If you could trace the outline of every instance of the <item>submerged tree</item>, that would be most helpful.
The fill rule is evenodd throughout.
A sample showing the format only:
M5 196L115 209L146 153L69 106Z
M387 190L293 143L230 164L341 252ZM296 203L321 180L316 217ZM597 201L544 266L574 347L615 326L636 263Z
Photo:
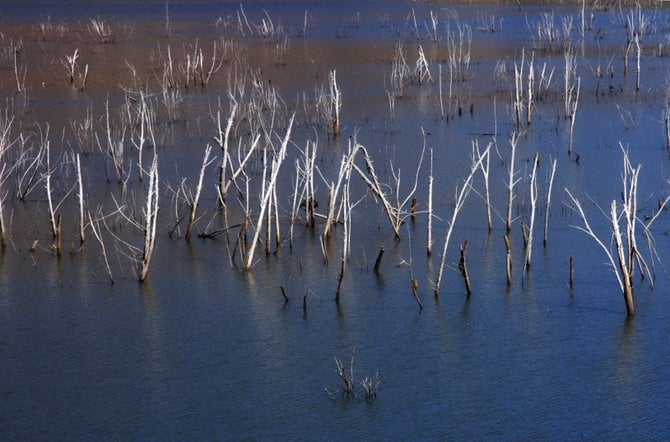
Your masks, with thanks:
M658 217L670 198L670 196L661 202L657 213L644 224L637 217L637 184L641 166L632 167L626 150L621 146L623 152L622 193L623 200L619 205L616 199L611 200L608 218L611 229L611 241L605 241L594 231L580 202L569 190L565 189L570 201L570 208L577 213L583 224L572 226L588 234L605 253L623 295L628 315L633 316L635 309L634 302L633 281L636 265L640 267L642 276L653 286L654 276L646 260L640 252L637 245L637 230L638 220L643 224L644 236L648 243L652 259L656 255L649 229ZM607 243L613 242L615 247L615 253Z
M148 273L151 260L155 247L156 231L158 215L159 201L159 190L158 161L155 155L149 173L149 186L147 190L144 230L144 246L142 255L139 280L144 281Z

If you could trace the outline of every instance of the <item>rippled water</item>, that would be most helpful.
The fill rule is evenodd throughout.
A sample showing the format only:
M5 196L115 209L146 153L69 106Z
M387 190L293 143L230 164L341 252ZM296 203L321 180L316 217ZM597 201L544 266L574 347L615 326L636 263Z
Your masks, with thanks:
M66 229L65 251L59 259L49 251L47 209L41 196L23 203L10 196L12 242L0 256L0 439L379 439L623 439L662 440L670 438L670 386L668 273L670 217L662 215L653 228L657 253L655 288L636 278L636 314L627 320L623 297L600 249L572 226L580 221L565 205L566 186L583 200L594 226L609 242L607 222L589 198L603 207L620 198L622 154L618 142L630 146L631 162L641 163L639 202L641 220L655 213L658 199L668 194L668 160L662 118L667 60L652 53L667 31L668 16L664 9L654 11L655 30L644 45L642 92L632 92L632 78L622 79L621 46L626 34L614 11L594 11L597 28L608 30L603 40L587 39L578 64L583 83L572 157L567 155L565 124L555 113L561 107L562 55L537 52L535 59L556 68L555 96L538 105L532 127L519 141L518 168L523 171L515 212L525 220L531 162L535 152L541 153L540 195L545 198L549 158L558 158L547 248L537 228L531 272L522 272L523 247L517 219L513 232L514 276L510 288L505 284L504 222L496 215L493 232L487 234L484 203L478 195L470 195L449 247L447 275L437 300L432 291L456 187L468 173L471 139L486 145L496 123L500 133L491 165L492 201L497 212L505 212L507 137L513 130L507 93L494 93L493 72L497 59L520 60L520 45L531 46L526 25L551 7L447 6L473 27L473 60L464 115L436 119L435 89L412 88L397 104L395 118L389 116L383 82L390 71L389 57L413 10L421 27L432 9L444 14L443 4L373 1L360 3L244 3L251 20L261 20L263 6L273 18L280 16L292 39L291 63L282 69L263 59L263 44L247 38L250 60L277 84L290 108L301 90L311 94L328 70L336 67L344 96L342 137L334 140L321 131L319 167L331 178L352 134L371 151L383 182L392 182L391 165L401 166L405 192L419 162L423 127L435 156L435 246L432 258L426 256L427 167L420 173L418 218L404 226L397 242L379 205L370 195L353 210L352 253L339 304L333 302L338 278L341 229L336 230L328 263L323 262L318 228L298 227L292 250L286 242L273 255L260 254L250 273L231 263L225 238L185 240L167 236L173 222L167 189L164 193L158 243L148 282L139 285L125 255L112 249L115 283L110 286L93 239L78 250L72 217ZM32 118L50 124L55 146L70 115L81 115L92 101L99 113L109 91L117 101L125 57L136 64L155 49L165 4L66 2L62 7L33 1L0 5L1 31L9 39L17 22L84 20L93 15L136 22L133 39L81 50L93 69L88 92L77 94L64 85L62 66L52 61L84 42L73 39L41 45L26 35ZM161 174L166 185L194 179L204 146L213 135L207 107L226 91L223 73L212 87L186 97L187 119L178 125L173 146L160 148ZM202 45L220 31L211 26L216 17L238 12L238 2L170 2L175 47L198 38ZM378 373L381 384L377 399L366 401L359 383L356 398L342 398L333 357L341 358L347 367L353 352L355 381ZM94 155L84 159L92 199L123 190L105 181L103 161ZM469 240L468 260L474 293L467 297L458 270L458 245ZM475 31L480 10L504 19L502 30L492 34ZM209 212L198 228L217 216L213 168L202 204ZM432 61L444 55L444 44L425 40L407 39L408 52L421 43ZM617 69L615 79L602 78L597 99L592 67L611 61ZM313 15L314 29L305 41L296 37L306 7ZM9 97L14 96L11 70L3 65L1 89ZM312 129L298 126L293 140L301 147ZM568 257L576 261L575 289L568 284ZM279 186L282 196L291 192L292 178L288 171ZM379 274L371 269L381 246L386 250ZM419 282L420 310L411 293L410 276ZM580 12L577 7L555 7L557 17ZM360 27L349 26L357 11L363 17ZM282 200L285 222L291 205L288 196ZM127 192L138 193L142 186L132 179ZM321 182L319 196L324 205L328 195ZM366 187L360 182L353 190L363 196ZM36 237L40 244L33 253L28 249ZM284 287L290 302L284 303L279 286ZM66 201L66 210L75 211L75 201Z

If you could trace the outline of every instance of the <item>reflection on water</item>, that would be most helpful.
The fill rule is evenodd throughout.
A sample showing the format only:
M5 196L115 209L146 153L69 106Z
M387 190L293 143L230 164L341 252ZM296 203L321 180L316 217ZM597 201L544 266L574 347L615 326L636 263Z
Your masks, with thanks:
M153 88L158 55L169 43L176 57L197 38L203 45L221 37L238 39L238 49L269 84L276 85L289 109L302 107L302 93L311 96L334 68L343 93L343 130L339 138L309 126L302 111L278 191L282 230L287 229L299 150L308 139L319 139L317 194L323 210L343 155L354 136L370 151L385 190L395 192L395 176L401 176L400 195L409 193L423 143L434 151L433 254L427 257L427 168L419 172L417 220L408 220L398 241L365 182L351 183L358 202L353 211L352 248L339 304L335 302L343 228L339 223L326 241L327 259L322 256L320 218L314 228L295 223L295 240L265 254L261 243L252 271L244 271L235 249L239 226L212 238L181 239L174 194L184 178L191 182L197 177L202 149L214 133L210 111L220 96L226 101L229 64L206 90L186 91L180 118L162 126L157 149L161 162L162 219L149 281L138 285L126 247L112 244L112 233L141 244L141 234L110 215L107 241L116 283L110 286L94 239L78 247L75 230L78 208L73 197L63 203L65 247L61 258L52 253L42 186L24 203L15 199L15 182L1 183L11 242L0 253L0 439L383 439L670 439L670 362L666 350L670 333L667 275L660 274L652 291L636 279L637 317L627 319L618 287L599 249L572 226L579 221L564 205L564 187L585 196L594 227L609 245L610 227L598 208L620 198L621 143L630 145L631 161L641 162L639 217L647 221L668 191L666 139L660 116L668 60L652 53L665 43L662 25L644 41L643 90L636 94L621 73L625 27L617 13L593 9L595 25L578 50L583 93L576 123L573 156L566 155L567 121L561 114L563 54L536 50L534 58L555 71L551 94L536 103L533 122L519 140L512 240L513 278L509 286L505 277L504 216L512 118L509 90L500 93L500 85L511 78L494 77L499 58L511 69L523 46L531 50L527 24L540 19L549 6L448 6L425 2L245 2L245 11L252 20L280 19L292 42L286 67L275 64L272 45L260 37L241 37L211 22L241 13L238 1L171 1L172 37L162 36L165 2L29 2L0 4L0 35L3 45L23 31L29 100L21 100L14 90L12 58L0 51L0 86L26 133L36 134L29 116L53 129L53 159L78 148L70 139L71 119L79 120L92 105L95 129L100 130L106 96L117 110L130 77L125 60L137 67ZM439 84L409 85L390 116L388 94L392 53L402 38L411 64L421 44L435 73L441 63L446 94L449 53L447 36L434 43L422 33L432 10L471 26L473 42L469 79L452 83L450 118L439 116ZM487 231L480 174L456 224L447 258L447 273L438 299L432 294L439 256L454 204L454 193L469 171L472 139L484 146L494 141L490 172L494 227ZM542 207L551 158L558 162L547 246L535 239L532 268L525 273L520 222L528 223L529 177L535 152L540 152L539 184ZM109 166L96 151L82 157L88 210L115 211L109 199L141 201L146 183L138 183L135 167L127 183L117 184ZM245 198L231 193L224 222L220 219L213 165L209 167L199 226L242 223ZM135 32L111 44L85 45L85 21L97 14L118 23L135 20ZM59 60L77 46L91 69L90 85L83 92L70 88ZM333 357L348 361L353 351L357 397L342 401L325 392L339 389ZM661 262L668 262L670 218L661 215L653 230ZM73 22L72 33L60 38L40 38L37 21ZM458 269L458 245L467 240L472 295L466 296ZM360 380L379 371L382 387L375 402L362 399ZM252 211L257 209L262 160L249 175ZM483 10L503 20L503 28L493 33L480 31ZM575 289L568 288L568 257L576 257ZM555 6L557 19L580 12L571 5ZM297 37L306 14L313 25L305 39ZM419 281L420 310L411 293L411 277ZM386 250L378 273L372 268L380 246ZM64 168L58 184L74 182L70 171ZM617 75L596 78L610 63ZM658 25L667 22L665 9L655 14Z

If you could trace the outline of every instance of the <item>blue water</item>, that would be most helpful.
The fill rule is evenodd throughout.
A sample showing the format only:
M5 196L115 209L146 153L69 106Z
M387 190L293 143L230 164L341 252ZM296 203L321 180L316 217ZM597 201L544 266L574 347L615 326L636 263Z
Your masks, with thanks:
M623 29L609 12L595 11L598 22L610 30L604 42L590 41L579 63L583 92L576 124L573 156L566 155L566 123L555 114L561 106L562 56L537 52L536 59L556 68L552 97L537 105L532 127L521 136L516 164L519 174L512 239L513 281L508 288L505 277L504 223L509 135L514 130L507 93L494 94L492 78L496 59L516 60L525 34L525 17L513 7L485 8L504 18L502 32L487 34L476 32L478 8L463 6L457 12L473 26L472 78L455 89L465 103L463 116L454 111L449 120L436 118L437 86L410 87L390 118L384 90L392 48L402 35L413 63L417 41L408 37L405 19L414 7L420 23L444 5L410 2L329 4L308 5L314 16L314 40L291 37L296 64L282 69L256 57L267 49L258 39L246 38L250 57L281 90L290 110L299 91L311 93L329 69L337 68L344 98L342 135L336 140L319 130L318 167L326 179L334 179L351 135L368 147L383 183L393 184L392 167L401 168L403 196L411 189L425 131L427 148L435 150L434 253L426 257L428 152L419 175L417 221L406 220L397 242L378 201L369 194L353 210L352 248L339 303L335 303L343 229L337 225L325 263L319 240L321 222L313 230L297 222L292 248L287 240L295 159L313 129L299 126L278 186L284 243L267 257L261 246L251 271L242 270L239 256L231 263L238 230L209 239L168 236L175 222L172 193L184 177L193 183L204 146L214 134L207 111L218 95L225 97L226 78L223 71L210 88L185 95L185 113L171 140L160 144L161 212L157 245L148 280L140 285L127 250L111 233L138 245L143 239L128 223L111 215L105 237L115 283L107 277L98 244L91 236L80 249L75 233L77 203L72 196L64 203L64 251L59 258L51 252L43 185L26 202L16 201L13 180L6 182L5 219L11 219L10 242L0 255L0 440L140 439L309 440L414 440L418 439L479 440L669 440L670 359L666 350L670 340L669 217L664 213L652 229L656 253L654 288L635 271L635 317L627 318L623 297L602 250L574 226L581 221L567 206L566 187L581 199L595 229L609 247L610 227L600 210L621 196L622 144L629 146L631 162L641 164L638 205L641 222L656 212L658 200L668 195L668 158L662 118L666 59L652 56L653 42L662 37L663 10L657 14L658 30L647 40L642 91L637 96L620 76ZM165 3L38 4L39 14L57 22L85 20L92 15L137 20L134 37L105 46L79 44L93 71L90 89L81 94L71 91L63 78L45 75L43 50L57 58L72 51L72 41L39 43L26 38L31 84L31 118L50 123L54 149L68 151L60 139L69 117L93 103L98 126L106 97L117 107L127 72L119 60L146 57L149 71L159 32L144 23L162 24ZM445 280L436 299L432 289L456 191L469 171L472 139L486 146L497 123L499 134L491 162L491 194L494 210L494 231L487 233L482 178L478 175L449 245ZM203 47L221 31L210 27L216 15L236 13L238 2L170 2L176 48L196 35ZM542 205L546 194L549 159L558 159L546 248L542 244L543 207L537 214L532 267L524 273L520 221L528 223L529 173L535 151L541 154L538 183ZM142 199L144 187L133 174L126 187L105 181L103 155L97 152L82 158L90 206L113 212L110 193L129 202ZM306 3L250 3L243 7L254 20L263 17L262 7L286 23L301 24ZM210 166L197 233L221 222L214 190L216 166ZM613 55L618 75L600 84L625 91L595 97L596 83L588 67ZM356 397L343 397L333 358L353 364ZM4 21L35 19L32 3L9 2L0 7ZM468 239L468 264L474 293L467 297L458 268L458 246ZM381 382L377 399L366 400L359 380L377 374ZM16 97L11 69L2 71L1 88L8 97ZM338 29L360 10L364 22L337 38ZM252 209L256 210L260 171L253 169ZM239 202L229 198L231 225L240 219ZM326 184L317 177L320 210L327 202ZM367 190L363 181L355 181L351 193L361 199ZM575 286L569 288L568 257L575 259ZM386 248L379 274L372 269L381 246ZM411 293L410 277L418 280L420 308ZM630 112L635 124L625 129L620 113ZM63 171L56 182L63 188L74 179ZM640 233L639 247L651 265L651 255ZM391 26L380 30L379 17L388 13ZM531 20L546 8L527 7ZM437 57L446 53L441 42L432 48ZM577 14L577 8L560 7L561 13Z
M563 272L541 279L536 275L548 270L540 259L532 281L507 293L497 282L473 274L473 295L467 300L454 276L437 303L425 288L421 291L425 309L419 311L409 293L406 276L387 264L382 285L368 269L353 269L339 308L332 300L335 277L331 268L323 279L285 273L274 281L261 263L253 271L253 284L237 271L221 271L214 246L194 244L203 250L190 257L185 244L162 243L150 283L142 288L127 280L111 288L82 274L59 270L56 262L42 264L35 270L3 263L2 273L22 274L20 281L3 285L2 358L2 425L4 437L15 439L50 438L286 438L555 438L568 439L614 437L662 439L668 435L666 394L669 384L667 357L661 349L667 345L669 312L661 290L638 293L637 317L627 321L615 286L601 283L594 286L586 276L578 277L574 294L565 285ZM343 399L325 392L339 389L332 357L348 360L354 350L354 377L372 376L378 370L381 383L378 399L368 402L361 398ZM311 289L306 313L301 306L302 283ZM284 306L277 285L286 285L291 302ZM180 272L169 271L179 261Z

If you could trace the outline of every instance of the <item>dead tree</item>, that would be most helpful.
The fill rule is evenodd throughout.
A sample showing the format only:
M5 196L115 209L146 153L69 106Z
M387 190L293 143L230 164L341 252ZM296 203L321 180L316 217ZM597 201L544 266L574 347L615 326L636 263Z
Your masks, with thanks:
M158 164L157 156L155 156L149 171L149 186L147 190L147 194L145 206L144 241L144 246L140 266L140 275L139 279L142 283L146 278L148 273L151 260L155 248L156 232L158 216L159 202L159 187Z

